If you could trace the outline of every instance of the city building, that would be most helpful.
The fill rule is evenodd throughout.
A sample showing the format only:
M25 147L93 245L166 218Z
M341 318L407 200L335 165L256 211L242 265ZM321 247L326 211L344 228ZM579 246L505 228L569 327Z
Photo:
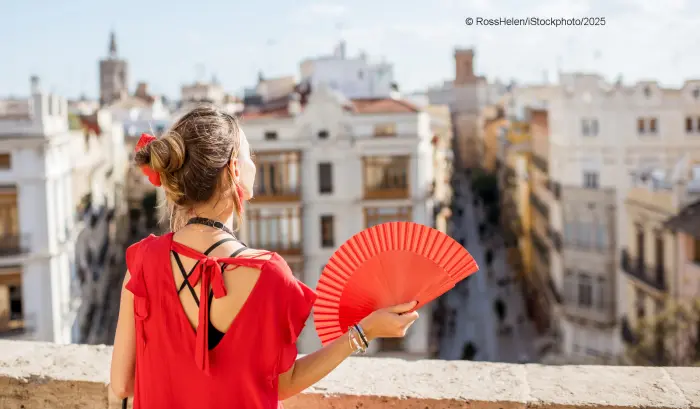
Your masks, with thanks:
M684 232L691 230L679 221L688 217L688 211L680 215L682 209L691 202L700 199L700 180L690 179L686 167L681 160L670 173L664 169L645 169L633 175L633 183L627 195L624 208L627 214L628 244L622 248L621 267L625 277L621 282L627 289L626 304L620 306L623 313L623 340L627 342L628 358L634 364L665 364L670 357L666 356L668 352L666 334L652 325L670 308L684 299L688 301L699 294L700 288L692 286L694 278L685 273L686 259L694 241ZM652 336L654 348L651 356L640 356L638 349L639 340ZM671 223L666 223L670 219L676 219ZM677 233L670 228L675 227Z
M25 109L16 109L12 115L0 115L0 237L0 336L64 343L72 341L75 331L74 322L80 298L74 282L75 272L74 254L76 237L80 229L79 201L89 195L94 202L116 201L106 182L109 175L117 176L120 172L112 167L117 163L120 149L120 126L112 126L107 117L99 123L91 122L90 118L83 118L77 129L70 129L66 99L41 91L39 78L31 77L31 97L24 101Z
M107 58L100 61L99 65L100 85L99 83L100 95L100 104L103 105L109 104L128 95L128 86L129 82L127 61L119 58L117 50L116 34L113 31L110 35L110 41Z
M280 252L298 277L310 285L315 285L327 261L338 247L350 237L364 229L384 222L406 220L434 226L433 193L444 188L433 187L433 183L447 183L447 178L436 180L433 173L434 149L432 142L434 135L429 114L406 101L389 98L349 99L329 87L321 85L310 93L295 92L284 101L278 100L249 109L242 115L243 127L254 151L257 168L255 197L247 206L242 236L249 245ZM427 356L430 321L425 319L416 323L406 339L380 342L373 352L391 353L397 351L416 356ZM320 345L310 320L300 342L302 351L308 352Z
M141 133L147 133L155 135L161 135L170 125L172 120L170 109L164 102L163 97L149 94L147 83L143 82L138 84L136 92L132 95L124 95L108 104L105 109L109 111L113 119L123 125L126 139L128 145L133 147L140 137Z
M475 75L474 66L475 53L474 49L465 49L457 48L454 53L455 67L455 75L454 80L445 81L439 86L429 88L425 93L431 103L448 105L451 111L453 125L455 129L454 148L456 156L457 167L463 169L480 167L483 153L483 137L482 133L484 120L481 116L482 111L485 107L496 104L504 95L509 87L497 81L493 83L488 83L485 77Z
M695 201L683 207L680 211L666 222L665 227L670 228L674 235L674 242L676 251L674 264L676 269L673 279L675 292L672 296L675 302L672 308L668 308L676 317L679 322L671 325L671 332L666 340L666 351L670 357L665 362L672 362L676 365L692 365L697 363L700 352L700 199ZM697 179L698 174L693 177Z
M301 62L300 66L301 82L308 82L312 89L322 86L327 86L341 93L349 98L381 98L388 97L394 92L398 91L394 78L393 65L384 61L376 62L369 60L367 54L362 52L356 57L348 57L346 50L346 43L342 40L337 46L332 55L308 59Z
M621 284L620 250L628 241L628 223L625 201L631 185L629 173L645 168L673 166L683 154L688 154L690 163L700 160L700 140L695 137L700 109L700 81L687 81L680 89L665 89L652 82L641 82L627 87L621 83L609 84L596 74L561 74L559 84L516 89L508 106L516 112L536 104L541 111L531 110L531 114L541 116L539 120L532 119L531 204L533 208L532 235L534 252L533 265L547 281L551 296L554 334L558 336L559 354L573 361L611 362L622 354L622 346L618 331L621 320L622 307L627 304L627 287ZM535 128L546 129L547 138L539 138Z

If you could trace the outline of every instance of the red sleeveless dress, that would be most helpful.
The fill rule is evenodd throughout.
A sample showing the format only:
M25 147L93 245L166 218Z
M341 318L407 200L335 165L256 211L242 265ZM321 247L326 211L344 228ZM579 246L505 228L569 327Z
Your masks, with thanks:
M125 288L133 293L136 328L136 369L134 399L134 408L163 409L221 408L254 409L283 407L278 401L278 376L291 368L297 356L296 341L309 315L316 296L314 291L296 279L282 257L275 253L268 260L249 258L244 256L224 258L210 257L174 241L171 233L161 236L150 236L128 248L126 254L127 264L131 277ZM213 349L208 349L209 295L217 298L226 294L221 264L259 268L262 272L252 291L228 330ZM193 329L182 307L171 269L171 251L198 261L187 281L194 285L201 280L200 305L198 328Z

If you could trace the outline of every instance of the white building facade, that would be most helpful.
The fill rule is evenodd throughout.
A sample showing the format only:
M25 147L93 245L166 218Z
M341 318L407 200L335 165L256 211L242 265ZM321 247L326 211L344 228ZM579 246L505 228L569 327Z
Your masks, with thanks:
M560 198L550 200L549 221L552 230L564 237L561 251L552 248L549 268L555 290L562 295L563 301L557 312L562 351L565 356L613 359L621 354L620 320L624 313L622 306L627 305L620 265L620 249L627 241L628 222L624 202L631 185L633 173L642 169L669 168L687 153L693 163L700 161L700 81L687 81L680 89L666 89L653 82L641 82L631 86L606 83L600 76L585 74L561 75L559 84L537 93L537 105L547 109L549 142L548 171L551 182L561 186Z
M322 86L312 92L303 108L293 98L287 108L243 115L243 127L255 153L258 166L255 197L248 205L245 225L242 232L249 245L281 251L297 276L311 286L315 286L328 259L341 244L366 227L393 220L403 220L432 225L433 215L431 188L433 180L433 153L429 115L404 101L389 99L345 99L328 87ZM403 343L377 345L374 352L393 352L424 356L428 351L430 314L423 314ZM301 338L301 352L309 352L320 346L311 318Z
M345 42L340 42L332 55L311 59L304 60L300 65L301 81L308 81L313 89L323 86L327 86L334 90L338 91L349 98L361 98L388 97L396 88L392 64L385 62L372 62L365 53L361 53L356 57L347 56Z
M41 91L38 78L34 77L26 115L0 116L0 337L6 337L63 343L71 342L74 338L74 326L79 297L75 283L75 241L80 225L77 215L77 199L90 192L99 200L115 201L113 195L104 185L104 174L110 172L108 165L126 164L123 153L123 134L119 125L113 125L102 113L103 139L87 133L69 129L67 100ZM113 175L119 175L119 170L112 170Z

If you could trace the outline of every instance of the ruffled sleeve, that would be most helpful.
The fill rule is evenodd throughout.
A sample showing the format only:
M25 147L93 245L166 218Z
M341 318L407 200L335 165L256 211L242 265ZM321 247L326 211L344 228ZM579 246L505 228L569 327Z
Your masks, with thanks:
M310 314L316 298L316 294L313 290L303 283L295 278L290 271L285 280L286 305L283 311L285 315L283 319L283 344L278 365L278 374L284 373L290 369L296 360L298 353L296 342L303 329Z
M157 236L151 235L132 245L127 248L125 257L126 259L127 268L130 274L130 278L125 287L137 297L147 297L147 292L143 272L143 255L148 242L149 242Z

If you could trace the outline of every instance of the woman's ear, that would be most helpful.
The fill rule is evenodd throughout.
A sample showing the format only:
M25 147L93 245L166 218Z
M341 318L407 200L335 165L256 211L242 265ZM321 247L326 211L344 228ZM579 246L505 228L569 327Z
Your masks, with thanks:
M230 161L229 165L232 173L236 179L239 179L240 175L240 173L238 167L238 160L236 159L234 159Z

